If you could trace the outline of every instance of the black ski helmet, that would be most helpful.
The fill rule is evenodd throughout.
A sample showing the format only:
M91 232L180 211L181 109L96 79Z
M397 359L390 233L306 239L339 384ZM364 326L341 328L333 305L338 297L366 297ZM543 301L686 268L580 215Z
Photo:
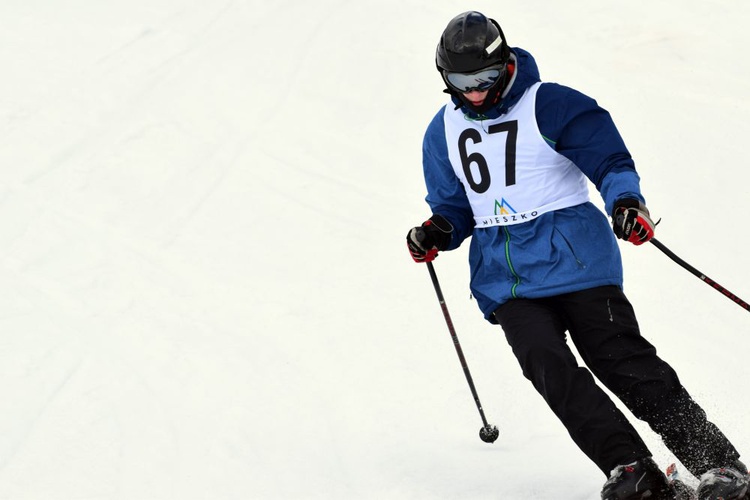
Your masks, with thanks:
M436 50L436 66L448 88L448 93L458 98L471 109L482 112L497 104L508 79L506 67L510 57L510 51L501 28L497 22L476 11L467 11L453 18L443 32ZM451 86L446 79L446 73L460 73L471 74L491 67L502 68L504 75L488 90L488 94L481 109L477 109L466 100L461 93Z

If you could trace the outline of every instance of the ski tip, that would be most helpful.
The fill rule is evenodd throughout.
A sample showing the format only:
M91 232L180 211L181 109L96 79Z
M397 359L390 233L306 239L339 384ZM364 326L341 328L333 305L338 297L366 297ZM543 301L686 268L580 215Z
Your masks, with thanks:
M680 479L675 462L666 468L666 474L672 493L674 500L697 500L697 493Z
M666 472L667 477L671 479L672 477L676 477L678 475L677 470L676 464L674 463L673 463L667 467Z

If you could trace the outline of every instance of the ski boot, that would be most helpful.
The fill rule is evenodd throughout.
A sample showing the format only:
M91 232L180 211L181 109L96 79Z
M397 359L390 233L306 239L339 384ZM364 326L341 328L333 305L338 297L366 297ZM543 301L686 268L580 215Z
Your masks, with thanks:
M738 460L732 464L725 467L712 469L703 474L700 479L700 483L697 490L697 498L700 500L735 500L750 499L750 494L748 494L749 484L748 471L745 465Z
M647 457L629 464L617 466L611 473L609 478L604 485L601 495L602 500L639 500L643 499L654 500L674 500L675 497L665 475L661 471L652 458Z

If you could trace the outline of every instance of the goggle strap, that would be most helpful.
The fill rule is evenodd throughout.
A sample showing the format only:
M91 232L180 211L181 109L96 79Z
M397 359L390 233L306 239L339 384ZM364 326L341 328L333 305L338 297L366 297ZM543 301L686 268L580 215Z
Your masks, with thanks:
M489 57L497 48L501 46L503 42L502 38L499 35L490 45L485 48L486 55Z

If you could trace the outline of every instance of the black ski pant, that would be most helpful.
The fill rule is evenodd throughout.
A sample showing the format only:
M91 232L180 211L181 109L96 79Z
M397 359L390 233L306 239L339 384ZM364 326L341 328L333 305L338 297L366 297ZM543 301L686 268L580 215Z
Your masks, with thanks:
M705 412L690 396L681 384L675 371L657 355L656 350L641 334L632 306L618 286L606 286L540 299L513 299L493 312L525 374L563 424L579 448L607 475L617 466L652 455L638 433L609 397L596 383L592 374L625 404L635 417L648 423L685 467L697 477L710 468L727 465L740 456L718 427L707 420ZM587 368L580 368L566 340L566 330Z

